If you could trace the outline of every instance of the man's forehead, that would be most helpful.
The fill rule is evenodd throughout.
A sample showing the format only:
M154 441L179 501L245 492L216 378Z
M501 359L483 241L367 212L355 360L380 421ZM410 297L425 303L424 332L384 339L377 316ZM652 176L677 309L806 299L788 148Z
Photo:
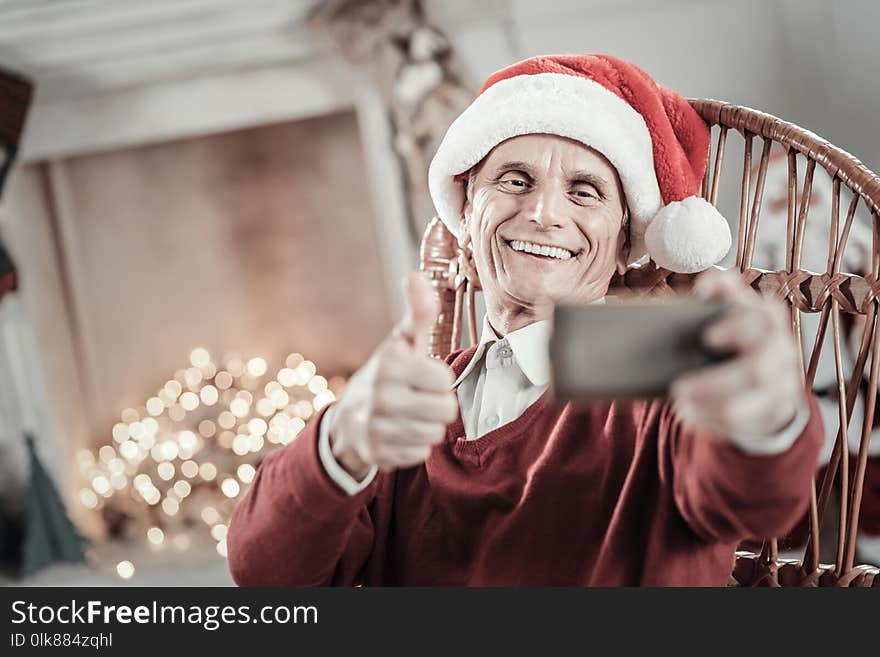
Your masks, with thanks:
M494 167L509 162L522 162L538 167L558 158L559 162L568 167L579 169L594 168L600 171L611 171L616 177L616 170L601 153L577 140L550 134L529 134L510 138L496 145L475 168L479 170L486 166Z

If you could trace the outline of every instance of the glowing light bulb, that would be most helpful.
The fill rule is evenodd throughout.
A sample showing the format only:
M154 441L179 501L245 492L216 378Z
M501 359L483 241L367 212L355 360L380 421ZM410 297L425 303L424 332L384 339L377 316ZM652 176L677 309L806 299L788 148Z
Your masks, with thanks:
M180 405L183 409L187 411L191 411L195 409L199 406L200 401L199 396L192 392L186 392L181 395L180 400Z
M249 414L249 404L244 399L240 398L235 398L230 404L230 411L235 417L242 418Z
M195 389L202 380L203 376L202 370L195 367L193 367L186 370L184 376L186 385L191 389Z
M201 514L202 519L206 524L211 525L215 524L220 519L220 515L212 506L207 506L202 509Z
M180 469L183 475L189 478L192 478L198 475L199 471L199 466L195 461L189 460L181 464Z
M239 494L240 490L240 485L236 480L231 478L226 478L221 484L221 490L223 494L230 498L234 498Z
M178 444L171 440L167 440L162 442L159 446L161 449L161 453L164 460L172 460L177 458L179 450Z
M190 494L191 490L191 485L186 481L182 480L178 480L173 487L174 492L182 499L186 497Z
M289 396L287 392L283 390L279 390L272 393L270 400L276 409L282 409L289 404L290 400Z
M313 405L316 411L318 411L334 401L335 401L335 397L330 390L323 390L316 395L313 401Z
M159 477L163 480L167 481L173 478L175 474L175 469L172 463L166 461L161 463L157 467L157 473Z
M201 368L207 366L210 362L210 354L207 349L201 347L197 347L190 353L190 362L193 367Z
M265 434L268 428L266 421L261 418L253 418L247 423L248 431L252 434L257 435L261 435Z
M158 416L164 411L165 407L165 403L161 398L157 397L152 397L146 401L146 406L147 412L152 416Z
M236 418L230 411L224 411L219 414L218 419L218 423L222 428L227 429L231 429L235 424Z
M242 456L246 454L250 451L250 442L247 435L239 434L235 436L232 445L232 449L235 454L239 456Z
M327 381L323 376L317 375L311 378L308 383L308 388L312 393L317 394L327 389L328 386Z
M123 560L117 564L116 569L117 573L121 578L126 580L130 579L135 573L135 568L131 561Z
M193 450L198 446L198 439L192 431L184 430L179 433L178 438L178 443L182 449Z
M139 491L144 488L152 487L152 481L150 477L146 473L142 473L135 476L133 482L134 487Z
M111 485L108 479L103 475L97 475L92 481L92 486L96 493L100 495L104 495L111 490Z
M97 507L98 503L98 498L96 494L92 490L84 488L80 490L79 498L82 505L89 509L93 509Z
M208 384L202 388L199 394L202 401L205 405L210 406L216 404L219 398L219 393L217 388L213 385Z
M99 450L98 454L100 458L104 463L108 463L117 456L116 450L112 446L104 445Z
M168 380L164 386L164 390L171 396L175 399L181 394L182 390L182 386L180 382L176 380Z
M251 376L260 377L264 375L268 369L266 361L260 357L254 357L247 362L247 371Z
M253 480L255 476L256 472L255 468L249 464L240 464L237 469L237 476L242 482L246 484L250 484Z
M137 444L130 440L126 440L125 442L121 444L119 450L121 455L126 459L130 461L135 461L138 456L138 449Z
M274 413L276 409L275 404L269 399L264 397L258 400L256 404L256 409L258 414L264 417L268 417Z
M209 462L201 463L199 470L200 475L204 480L209 481L213 480L217 475L217 469L215 465Z
M286 387L290 387L296 384L295 383L297 378L294 370L288 367L286 367L281 369L278 373L277 379L280 384Z
M297 366L296 370L302 380L307 381L316 374L316 367L314 363L305 359L304 361Z
M121 423L117 423L113 426L112 433L113 438L116 442L121 443L128 439L129 435L128 425L120 422Z

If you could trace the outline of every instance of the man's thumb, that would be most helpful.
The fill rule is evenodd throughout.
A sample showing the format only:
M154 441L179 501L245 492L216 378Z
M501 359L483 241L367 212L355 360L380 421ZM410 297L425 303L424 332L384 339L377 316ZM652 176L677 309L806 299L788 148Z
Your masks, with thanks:
M406 305L406 311L400 329L400 334L407 339L417 353L428 354L428 340L439 311L439 306L432 284L419 272L411 272L405 276L403 283Z

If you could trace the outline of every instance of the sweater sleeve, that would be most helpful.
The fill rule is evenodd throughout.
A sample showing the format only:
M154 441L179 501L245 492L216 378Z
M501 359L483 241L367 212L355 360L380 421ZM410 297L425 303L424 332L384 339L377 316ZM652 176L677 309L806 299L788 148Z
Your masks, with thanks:
M788 450L773 454L758 454L746 452L734 445L705 434L684 429L667 403L661 414L661 445L666 444L669 457L660 461L669 464L675 503L682 517L695 532L706 540L735 541L748 537L770 537L783 535L791 529L802 516L809 502L810 481L816 475L818 455L824 433L821 417L815 398L809 395L809 420Z
M319 426L327 409L323 409L293 442L269 455L260 466L253 484L234 512L227 535L228 561L233 580L240 586L295 586L356 585L373 548L374 532L370 509L384 475L379 475L363 490L353 495L346 493L330 479L321 462L318 451Z

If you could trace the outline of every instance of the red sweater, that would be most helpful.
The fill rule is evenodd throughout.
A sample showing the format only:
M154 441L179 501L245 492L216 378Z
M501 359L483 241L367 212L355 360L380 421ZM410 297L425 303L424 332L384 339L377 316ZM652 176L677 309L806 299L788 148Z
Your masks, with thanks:
M788 451L774 456L749 456L726 444L684 430L662 400L595 404L579 408L552 402L547 392L514 421L474 440L466 440L461 417L448 427L447 436L422 466L379 475L365 490L351 497L330 481L319 459L317 444L319 414L294 442L267 457L232 519L227 538L229 565L236 584L249 586L344 585L726 585L738 542L745 537L785 534L804 512L822 438L821 418L813 400L809 424ZM463 370L474 349L449 356L456 376Z

